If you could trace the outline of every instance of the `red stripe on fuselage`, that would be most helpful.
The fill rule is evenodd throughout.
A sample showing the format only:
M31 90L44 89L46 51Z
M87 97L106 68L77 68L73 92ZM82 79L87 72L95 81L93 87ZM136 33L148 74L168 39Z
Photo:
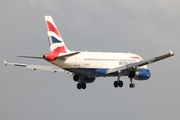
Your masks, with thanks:
M58 30L48 21L46 21L47 29L49 31L53 32L59 36L60 38L61 36Z
M129 57L135 59L140 59L142 58L136 56L134 57Z

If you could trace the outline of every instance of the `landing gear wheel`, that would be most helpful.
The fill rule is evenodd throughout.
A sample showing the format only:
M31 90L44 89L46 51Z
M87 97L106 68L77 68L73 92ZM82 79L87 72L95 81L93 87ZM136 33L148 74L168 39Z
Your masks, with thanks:
M82 89L86 89L86 84L84 83L81 84Z
M129 86L130 88L134 88L135 86L135 84L134 83L130 83Z
M82 87L81 83L78 83L77 85L77 89L80 90Z
M133 83L132 82L132 87L135 88L135 84Z
M123 87L123 81L119 81L118 84L119 82L119 87Z
M117 78L118 76L117 81L114 81L114 86L115 88L119 87L123 87L123 81L120 80L121 74L122 76L121 71L118 71L117 74Z
M114 87L117 88L119 84L118 81L114 81Z

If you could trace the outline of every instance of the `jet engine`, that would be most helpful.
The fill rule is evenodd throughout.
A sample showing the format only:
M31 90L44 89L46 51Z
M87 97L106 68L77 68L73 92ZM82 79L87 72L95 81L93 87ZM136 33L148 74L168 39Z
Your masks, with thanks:
M92 76L83 76L75 74L73 77L73 80L77 82L90 83L94 82L96 78Z
M149 70L147 69L139 69L135 71L130 71L128 77L131 78L132 78L136 80L146 80L150 78L151 74Z

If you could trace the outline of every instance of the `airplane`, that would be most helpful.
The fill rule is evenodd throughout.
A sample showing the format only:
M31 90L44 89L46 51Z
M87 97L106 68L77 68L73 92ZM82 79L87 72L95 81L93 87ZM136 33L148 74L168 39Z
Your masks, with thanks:
M47 34L49 39L50 51L50 52L45 54L41 57L31 56L18 56L18 57L38 59L43 59L53 64L54 66L32 65L28 64L14 63L6 62L4 59L4 65L12 65L16 66L23 67L30 69L33 71L36 70L47 70L52 72L53 73L58 72L62 72L64 71L73 76L73 80L77 82L77 89L86 89L86 84L94 82L97 77L111 77L109 76L117 77L117 80L114 81L114 86L115 88L119 87L123 87L123 81L119 79L123 76L125 76L129 77L130 81L129 87L134 89L135 85L132 80L137 80L141 81L148 80L151 76L150 70L147 67L147 65L164 59L170 57L174 55L174 54L170 49L170 52L162 55L150 58L151 59L143 60L139 55L131 53L107 52L93 52L83 51L85 52L79 51L70 51L66 46L62 38L60 33L57 28L51 16L45 16L45 21L47 29Z

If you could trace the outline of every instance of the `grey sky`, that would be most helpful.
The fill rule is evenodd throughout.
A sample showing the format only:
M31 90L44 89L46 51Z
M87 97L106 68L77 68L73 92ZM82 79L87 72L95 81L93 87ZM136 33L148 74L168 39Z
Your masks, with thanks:
M116 89L113 86L113 82L118 78L98 78L93 84L88 84L86 90L76 90L76 84L71 77L65 73L60 73L52 74L46 71L38 71L32 72L26 69L10 66L4 67L2 62L1 70L0 89L0 120L47 120L51 119L55 120L60 119L67 120L71 119L78 120L87 120L98 119L107 120L111 119L132 120L140 120L144 119L149 120L167 120L171 119L175 120L179 120L180 109L179 80L179 57L180 23L180 1L178 0L124 0L92 0L88 2L83 0L70 1L66 0L20 0L16 1L8 0L1 0L0 3L0 40L0 54L1 56L0 61L6 60L12 62L28 63L50 65L46 61L17 58L16 55L30 55L41 56L49 51L46 29L44 19L44 15L51 15L53 18L68 48L72 50L105 51L127 52L129 51L141 55L144 59L165 53L170 49L175 53L175 57L150 65L152 76L147 82L135 81L136 89L129 89L129 79L125 77L120 78L124 81L124 87Z

